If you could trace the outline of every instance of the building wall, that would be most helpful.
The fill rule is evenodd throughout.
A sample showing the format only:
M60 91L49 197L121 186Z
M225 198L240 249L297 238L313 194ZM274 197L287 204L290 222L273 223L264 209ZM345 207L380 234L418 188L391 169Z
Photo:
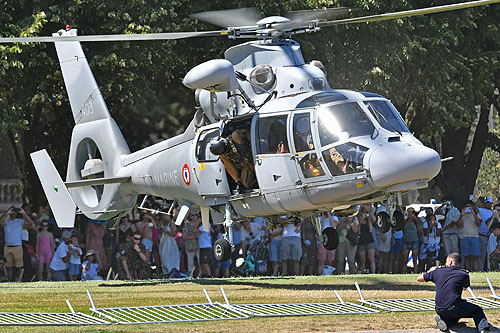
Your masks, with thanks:
M13 154L7 136L3 134L0 134L0 213L5 212L10 206L14 205L18 208L22 203L22 183L21 183L18 171L14 163Z

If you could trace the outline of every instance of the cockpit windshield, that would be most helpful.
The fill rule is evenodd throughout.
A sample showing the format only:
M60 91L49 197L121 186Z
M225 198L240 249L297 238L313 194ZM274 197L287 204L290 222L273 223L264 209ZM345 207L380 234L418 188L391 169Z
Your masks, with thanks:
M345 140L352 137L371 135L374 130L374 126L356 102L326 106L322 104L318 109L318 127L321 146L329 145L338 141Z
M406 125L400 116L395 108L390 102L382 100L374 100L372 101L366 101L365 104L371 113L384 129L386 129L392 132L394 131L403 132L410 132Z

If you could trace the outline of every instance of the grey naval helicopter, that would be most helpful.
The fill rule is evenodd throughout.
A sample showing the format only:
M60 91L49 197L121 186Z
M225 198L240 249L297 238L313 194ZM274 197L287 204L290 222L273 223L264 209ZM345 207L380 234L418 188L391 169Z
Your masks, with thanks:
M133 208L139 195L144 194L177 201L180 207L175 223L180 226L192 205L200 205L204 230L208 230L209 222L222 223L225 229L225 237L216 241L213 252L217 260L225 262L231 255L234 223L251 217L264 216L270 224L293 223L304 217L312 217L319 240L329 249L337 247L338 235L333 227L322 231L317 217L320 212L334 210L340 217L355 213L357 204L383 202L376 210L376 228L387 231L390 226L401 229L404 218L398 206L411 204L417 198L417 189L428 187L428 182L440 172L441 158L437 152L425 146L412 135L393 104L386 98L375 93L333 89L329 86L324 66L318 61L305 62L298 43L291 36L335 25L379 21L496 3L500 0L483 0L400 12L345 19L331 19L331 15L346 14L349 9L341 8L289 13L289 17L272 16L259 19L248 9L199 13L195 18L225 26L219 31L126 35L77 36L77 31L68 27L48 37L16 38L1 38L0 42L54 42L75 122L72 134L66 180L62 180L45 149L32 153L31 157L59 227L73 227L76 212L91 219L104 220L122 216ZM108 109L83 52L80 42L187 38L198 36L226 36L232 39L249 38L254 40L228 48L223 59L210 60L191 69L184 78L184 86L195 90L197 109L184 133L132 153Z

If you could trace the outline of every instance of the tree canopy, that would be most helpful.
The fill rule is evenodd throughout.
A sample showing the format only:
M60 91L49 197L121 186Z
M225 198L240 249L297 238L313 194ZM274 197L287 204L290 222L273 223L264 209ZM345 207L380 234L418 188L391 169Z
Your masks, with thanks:
M319 59L326 65L331 87L378 92L391 99L418 138L425 144L435 148L443 157L454 156L453 160L445 163L436 183L445 194L460 202L473 190L484 149L489 146L498 151L500 146L497 134L487 131L487 121L491 103L498 105L498 97L493 94L500 78L500 11L494 5L484 7L382 22L346 25L323 29L319 34L298 36L306 60ZM176 41L113 42L84 43L84 51L109 108L133 151L180 132L193 116L194 94L181 84L181 80L190 68L206 60L222 57L226 48L238 42L217 38L196 38ZM152 0L95 2L90 0L68 1L17 1L3 0L4 9L0 14L0 35L5 36L47 36L68 24L79 29L79 35L188 31L214 29L189 17L192 13L209 10L243 7L258 7L267 15L278 15L290 10L343 6L357 9L356 16L445 4L445 1L324 0L216 2ZM0 45L0 131L7 134L15 153L15 161L25 185L25 198L38 208L43 197L28 154L46 147L61 174L64 175L73 121L54 47L50 44L24 44ZM471 138L471 124L477 119L477 128Z

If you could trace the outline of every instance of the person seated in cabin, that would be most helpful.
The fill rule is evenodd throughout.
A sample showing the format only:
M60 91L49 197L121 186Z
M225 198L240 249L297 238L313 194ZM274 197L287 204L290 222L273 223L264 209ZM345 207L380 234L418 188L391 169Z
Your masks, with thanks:
M234 131L225 138L220 138L213 142L210 147L213 154L220 155L220 158L229 174L237 185L236 190L239 194L240 193L247 189L251 189L256 186L255 167L254 169L250 139L250 133L245 129L241 128Z

